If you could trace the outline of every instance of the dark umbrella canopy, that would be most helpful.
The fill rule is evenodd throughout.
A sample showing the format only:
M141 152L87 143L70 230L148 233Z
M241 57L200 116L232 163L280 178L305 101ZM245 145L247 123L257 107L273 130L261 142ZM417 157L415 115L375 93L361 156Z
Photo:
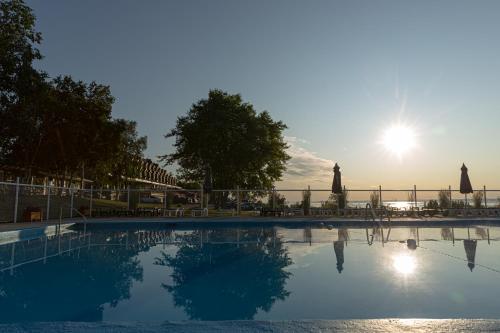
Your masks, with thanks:
M461 168L461 172L460 189L460 193L464 194L473 193L473 191L471 183L468 174L468 170L464 163Z
M476 253L477 241L475 240L465 240L463 241L469 268L471 272L475 266L475 257Z
M211 170L210 166L206 166L205 169L205 177L203 187L203 191L206 195L207 194L212 192L213 185L212 187L212 179Z
M332 193L337 194L341 194L343 193L342 189L341 180L341 175L340 168L336 162L335 165L333 169L334 173L334 175L332 187Z

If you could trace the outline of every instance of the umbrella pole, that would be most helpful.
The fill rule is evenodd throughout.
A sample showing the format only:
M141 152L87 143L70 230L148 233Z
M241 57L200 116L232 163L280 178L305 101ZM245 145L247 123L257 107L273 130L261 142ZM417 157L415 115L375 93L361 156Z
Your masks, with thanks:
M467 194L465 192L465 197L464 212L464 218L467 214L467 206L468 202L467 198Z

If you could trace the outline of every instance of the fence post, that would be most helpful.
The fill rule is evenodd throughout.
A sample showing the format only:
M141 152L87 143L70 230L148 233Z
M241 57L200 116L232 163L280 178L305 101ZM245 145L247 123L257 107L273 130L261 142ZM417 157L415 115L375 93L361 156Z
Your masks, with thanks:
M20 179L18 176L16 179L15 195L14 210L14 223L17 223L18 208L19 198L20 183Z
M166 215L167 203L167 192L168 191L164 190L164 202L163 217L167 216Z
M273 187L273 209L275 212L276 208L276 190L274 185Z
M382 208L383 206L382 191L381 185L379 185L379 208ZM375 208L377 207L372 207Z
M128 185L127 188L127 210L130 210L130 185Z
M50 201L51 191L50 186L47 185L47 197L46 214L46 220L47 222L50 218Z
M237 187L237 195L236 193L237 197L237 216L241 215L240 214L240 188L238 184Z
M70 203L70 218L74 217L73 216L74 200L74 194L73 187L70 187L70 192L71 196Z
M487 208L487 200L486 191L486 187L487 186L483 185L483 189L484 197L485 208Z
M415 208L417 208L417 192L416 185L414 185L414 200Z
M450 203L450 207L449 207L451 210L452 206L452 194L451 185L449 185L449 193Z
M93 195L93 185L91 185L90 190L90 194L89 211L89 217L92 217Z
M200 209L203 209L204 207L204 203L203 188L202 184L200 184Z

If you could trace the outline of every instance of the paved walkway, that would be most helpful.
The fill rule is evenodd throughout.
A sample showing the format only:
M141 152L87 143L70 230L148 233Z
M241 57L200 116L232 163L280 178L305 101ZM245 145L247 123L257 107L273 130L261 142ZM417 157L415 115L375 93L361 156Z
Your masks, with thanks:
M357 332L444 332L498 332L500 328L500 321L496 320L468 319L453 319L445 320L435 319L431 320L419 319L374 319L370 320L302 320L280 321L215 321L211 322L199 321L153 323L122 322L118 323L106 322L60 322L38 323L0 324L0 332L25 333L38 333L49 332L66 333L70 332L81 333L99 333L103 332L116 333L154 333L158 332L193 333L210 333L231 332L242 333L265 332L281 333L326 332L340 332L344 333Z
M315 225L355 227L366 227L367 223L372 224L371 220L337 217L180 217L122 217L118 218L91 218L86 220L86 223L94 225L102 224L111 225L133 223L141 223L150 225L168 223L175 223L176 225L195 226L199 226L205 224L212 224L226 225L237 224L260 225L264 224L289 225L293 224L300 225L304 225L311 224ZM391 220L390 225L386 219L382 222L384 226L440 226L490 224L500 225L500 218L460 218L436 217L434 218L399 218ZM54 226L58 224L59 220L51 220L42 222L0 223L0 232L16 231L45 228L49 226ZM63 219L63 224L73 223L80 224L84 222L82 218Z

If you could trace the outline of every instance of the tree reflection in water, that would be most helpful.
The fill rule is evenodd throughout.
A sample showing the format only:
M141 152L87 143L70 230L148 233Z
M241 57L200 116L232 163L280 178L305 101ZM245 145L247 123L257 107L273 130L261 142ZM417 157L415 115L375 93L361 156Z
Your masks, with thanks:
M291 273L283 269L292 264L284 245L272 229L240 229L237 236L234 230L216 230L195 231L188 234L178 235L177 240L181 242L175 255L170 255L162 251L161 258L156 258L155 264L172 267L173 285L164 284L163 287L172 294L176 306L183 307L188 316L192 319L207 320L223 320L252 319L259 310L269 311L276 301L285 299L291 294L285 288L285 284ZM235 242L239 238L239 245ZM228 244L228 240L235 241Z
M14 270L12 275L7 272L0 273L0 322L66 321L101 321L104 303L115 307L119 301L130 298L130 289L134 280L138 281L142 280L143 270L136 256L139 252L147 249L150 245L139 242L133 234L128 245L124 246L124 232L93 234L92 244L103 244L86 247L85 243L80 249L49 258L45 264L41 261L20 267ZM56 237L48 242L49 252L53 250L57 252L58 242ZM18 243L18 252L30 244Z

